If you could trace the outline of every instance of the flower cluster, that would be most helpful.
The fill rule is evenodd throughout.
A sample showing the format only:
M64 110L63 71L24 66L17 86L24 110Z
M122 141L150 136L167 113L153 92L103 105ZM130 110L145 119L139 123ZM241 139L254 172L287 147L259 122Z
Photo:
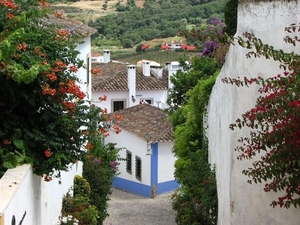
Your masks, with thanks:
M77 58L78 52L76 47L84 37L78 37L70 34L68 30L59 25L55 27L47 21L52 14L63 19L63 15L58 12L53 12L46 1L33 0L29 2L24 1L0 0L0 81L1 85L0 92L0 176L8 169L23 163L31 163L35 174L43 176L45 181L50 181L54 175L60 176L59 171L68 170L70 165L78 160L84 160L87 153L86 149L92 151L96 143L87 140L92 133L90 128L94 120L98 122L106 119L100 114L101 110L90 107L90 103L85 98L85 94L80 87L80 81L76 74L83 66L83 62ZM80 132L84 126L87 132Z

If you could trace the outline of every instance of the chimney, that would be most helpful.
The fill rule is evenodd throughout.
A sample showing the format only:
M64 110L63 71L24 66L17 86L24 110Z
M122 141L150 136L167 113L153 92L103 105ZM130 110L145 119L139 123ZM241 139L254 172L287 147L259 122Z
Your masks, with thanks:
M143 61L142 64L143 75L146 76L150 76L150 61Z
M170 77L177 73L178 70L182 68L180 68L180 63L177 61L173 61L175 62L171 62L168 66L168 87L170 90L173 86L173 83L172 83L170 78L172 78Z
M170 64L170 62L166 62L165 65L165 69L169 70Z
M136 105L136 66L134 65L129 65L127 66L128 70L128 88L129 92L128 101L128 107L130 107Z
M163 68L160 66L152 66L151 68L150 66L151 73L155 75L154 76L158 77L162 77L163 73Z
M104 62L102 63L109 63L111 61L110 56L110 51L108 50L103 50Z

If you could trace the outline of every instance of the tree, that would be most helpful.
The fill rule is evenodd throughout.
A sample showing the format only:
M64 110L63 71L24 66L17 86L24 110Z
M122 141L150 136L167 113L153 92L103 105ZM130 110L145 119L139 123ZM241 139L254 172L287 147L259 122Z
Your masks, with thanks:
M75 76L78 69L84 66L82 61L77 58L78 52L75 47L81 42L84 36L77 36L57 24L51 23L52 19L58 17L62 20L62 14L52 11L49 5L44 1L32 0L26 1L18 0L14 2L9 0L0 2L0 129L0 170L2 174L8 168L12 168L23 163L31 163L35 174L43 176L47 181L60 176L60 171L68 170L70 166L78 160L83 160L86 153L84 146L88 138L87 131L91 125L91 121L104 119L103 109L91 108L79 86L80 80ZM94 117L89 116L95 113Z
M108 5L106 4L108 3L104 3L102 6L103 11L104 10L107 10Z
M228 34L233 36L236 32L237 26L237 16L238 0L229 0L226 4L224 10L225 23L226 25L225 32Z
M256 99L256 105L251 109L247 111L234 123L230 125L230 129L245 128L250 129L249 135L239 138L239 144L235 150L241 152L237 159L241 160L252 159L256 156L251 168L244 169L242 173L249 177L248 183L256 182L265 183L264 191L268 192L272 191L277 192L282 191L281 196L271 202L272 207L278 206L288 208L291 206L298 207L300 204L300 177L299 173L300 165L300 151L299 147L300 139L300 131L299 127L300 117L300 103L299 99L300 93L299 89L300 81L299 74L300 56L294 52L290 53L286 53L282 50L275 50L273 47L263 43L260 39L245 31L244 38L240 37L237 38L238 43L245 48L252 49L247 55L247 57L263 57L281 62L280 68L283 69L283 73L265 79L261 77L253 78L224 78L224 82L241 86L248 86L256 84L260 85L259 92L260 96ZM298 41L298 37L293 33L299 31L299 25L293 24L285 28L286 32L291 33L292 38L286 35L285 42L293 44L295 46Z
M208 162L208 145L204 130L204 119L206 115L206 106L213 86L219 70L215 74L198 80L196 86L186 93L189 96L187 104L182 105L180 109L184 118L184 123L178 124L175 128L175 141L174 148L175 154L178 158L175 163L175 170L174 175L180 186L177 192L173 195L173 199L172 203L173 207L177 212L176 217L176 221L178 225L193 224L198 224L213 225L217 224L218 204L216 181L214 169Z
M179 71L174 75L170 78L173 84L173 88L170 90L167 102L170 108L169 109L170 112L174 112L183 105L187 103L188 99L185 94L191 89L195 87L199 80L211 76L222 66L217 63L215 59L207 57L192 57L191 65L186 67L189 72Z

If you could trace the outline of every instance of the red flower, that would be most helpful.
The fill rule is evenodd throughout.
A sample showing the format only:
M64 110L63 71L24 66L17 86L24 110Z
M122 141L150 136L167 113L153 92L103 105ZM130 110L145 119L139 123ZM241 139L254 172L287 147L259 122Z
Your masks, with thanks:
M17 48L20 50L25 51L26 51L27 45L24 43L20 44L19 44Z
M6 139L7 140L3 140L3 143L6 144L11 144L11 142L10 141Z
M101 70L98 68L93 68L91 71L92 74L101 74Z
M48 158L52 155L51 151L48 149L44 151L45 156Z
M53 81L57 80L57 76L54 74L48 74L47 77L52 81Z
M102 98L102 96L98 98L100 101L106 101L107 100L107 96L105 94Z
M8 13L7 16L10 20L11 19L15 16L11 13Z
M89 150L94 148L94 147L89 141L85 146L86 149Z
M78 70L79 69L75 66L70 66L69 69L71 72L77 72Z

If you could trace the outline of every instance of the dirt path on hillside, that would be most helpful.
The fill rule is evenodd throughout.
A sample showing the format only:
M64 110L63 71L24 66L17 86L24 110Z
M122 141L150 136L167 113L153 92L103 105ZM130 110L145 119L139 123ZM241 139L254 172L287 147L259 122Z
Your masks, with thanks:
M171 203L171 196L173 192L166 193L158 196L154 199L148 198L142 196L136 195L113 188L112 192L111 201L109 202L108 213L111 215L105 220L103 225L176 225L175 220L175 212L172 208Z

